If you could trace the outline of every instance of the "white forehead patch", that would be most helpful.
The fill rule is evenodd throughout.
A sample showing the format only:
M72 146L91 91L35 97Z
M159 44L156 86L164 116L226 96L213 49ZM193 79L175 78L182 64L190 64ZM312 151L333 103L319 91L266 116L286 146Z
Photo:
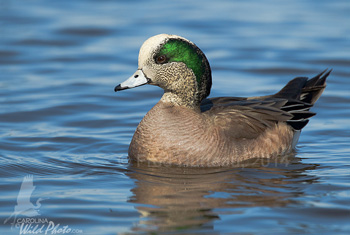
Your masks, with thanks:
M146 61L154 55L155 51L158 47L159 45L164 43L167 40L171 38L177 38L188 41L190 41L182 37L175 35L164 34L161 34L151 37L144 42L140 49L138 61L139 65L139 68L143 68L142 67L146 62Z

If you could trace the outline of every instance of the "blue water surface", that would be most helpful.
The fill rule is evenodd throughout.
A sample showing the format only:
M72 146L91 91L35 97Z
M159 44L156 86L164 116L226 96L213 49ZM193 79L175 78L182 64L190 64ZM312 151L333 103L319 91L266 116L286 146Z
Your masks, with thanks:
M288 1L263 0L233 1L224 0L214 1L143 1L77 0L73 1L15 0L0 0L0 226L0 234L82 234L334 234L350 234L350 29L350 4L349 0L321 1L304 0ZM129 163L127 152L130 141L140 120L161 97L162 89L152 86L144 86L114 94L113 88L134 73L137 68L138 49L149 36L165 33L181 35L196 43L205 53L212 67L213 81L211 96L254 96L275 93L295 76L313 76L327 68L333 68L326 90L312 110L317 113L303 131L295 154L283 158L227 168L187 168ZM29 210L8 219L14 211L21 191L28 197ZM35 188L20 190L27 175L32 175Z

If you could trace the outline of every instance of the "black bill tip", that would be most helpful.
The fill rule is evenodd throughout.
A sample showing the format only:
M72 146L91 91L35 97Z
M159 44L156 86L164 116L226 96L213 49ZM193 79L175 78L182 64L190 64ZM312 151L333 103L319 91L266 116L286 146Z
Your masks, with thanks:
M123 87L119 84L120 85L117 85L114 89L115 92L123 90L128 89L128 87Z

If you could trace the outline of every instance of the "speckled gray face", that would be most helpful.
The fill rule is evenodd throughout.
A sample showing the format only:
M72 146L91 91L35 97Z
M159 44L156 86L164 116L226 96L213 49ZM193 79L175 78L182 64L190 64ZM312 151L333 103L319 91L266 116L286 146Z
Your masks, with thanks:
M202 78L205 68L205 58L203 58L203 53L200 53L199 49L193 44L181 39L169 39L161 48L155 57L155 63L162 64L172 62L181 62L185 63L188 68L192 70L196 77L197 85L201 87L201 82Z
M209 95L211 86L211 72L209 64L204 54L196 45L184 38L174 35L161 34L150 38L142 45L139 55L139 67L138 71L126 81L117 86L115 89L117 91L142 85L147 83L160 86L166 91L170 91L178 94L183 93L179 96L192 96L196 103L197 103ZM142 78L139 76L142 72ZM132 77L138 75L136 78Z

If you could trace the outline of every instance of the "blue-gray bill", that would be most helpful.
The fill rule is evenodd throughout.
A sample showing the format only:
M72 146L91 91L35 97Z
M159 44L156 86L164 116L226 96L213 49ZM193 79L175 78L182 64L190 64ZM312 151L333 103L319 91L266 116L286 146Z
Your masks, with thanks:
M136 87L144 85L148 83L148 80L140 68L134 74L125 81L115 87L114 91L116 92L119 91Z

